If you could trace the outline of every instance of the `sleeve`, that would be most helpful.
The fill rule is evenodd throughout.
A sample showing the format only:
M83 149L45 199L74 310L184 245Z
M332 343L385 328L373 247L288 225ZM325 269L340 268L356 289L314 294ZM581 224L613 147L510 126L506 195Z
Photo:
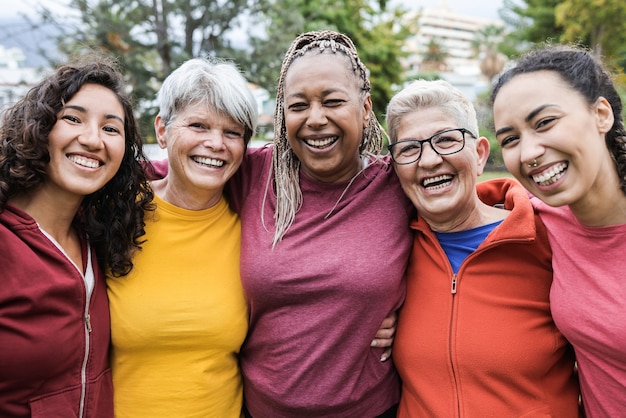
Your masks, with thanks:
M164 178L168 172L168 159L164 159L158 161L154 160L145 163L144 167L148 180L156 180Z

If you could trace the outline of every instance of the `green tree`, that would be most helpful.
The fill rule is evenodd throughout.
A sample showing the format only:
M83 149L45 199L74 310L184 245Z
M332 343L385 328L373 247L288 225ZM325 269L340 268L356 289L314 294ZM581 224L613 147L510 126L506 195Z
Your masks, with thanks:
M509 30L505 40L500 47L500 51L511 57L516 57L534 44L550 41L558 41L564 29L556 23L555 8L563 0L503 0L503 7L499 12L500 16Z
M472 47L475 57L479 58L481 72L489 82L502 70L506 61L506 57L499 51L504 37L505 27L497 25L488 25L478 31L472 43Z
M626 63L626 3L622 0L504 0L504 6L500 13L502 18L511 30L509 37L509 47L507 55L514 56L523 52L534 44L548 42L576 43L584 45L604 56L612 63L620 63L623 68Z
M402 47L409 34L408 28L401 23L404 10L400 8L387 8L386 1L350 0L274 0L264 11L263 16L255 22L261 34L250 33L250 41L253 51L249 56L250 61L244 66L251 69L249 78L271 91L275 91L283 57L291 41L299 34L306 31L330 29L345 33L354 41L360 56L371 73L373 107L382 121L382 113L393 93L393 87L403 81L403 70L401 65Z
M39 11L39 21L32 24L52 26L58 31L58 50L67 55L77 54L87 49L99 49L118 57L124 68L138 104L137 108L144 133L152 132L152 122L155 111L153 101L161 81L175 68L186 59L197 56L210 55L228 58L237 54L229 38L246 14L253 14L263 5L265 0L231 0L227 1L207 0L70 0L69 7L74 13L58 14L41 5Z
M564 31L560 39L569 42L582 42L590 47L599 55L603 55L614 62L625 49L626 39L626 2L622 0L564 0L555 8L556 22L563 27Z
M446 61L449 55L447 51L439 41L435 39L430 39L422 56L422 63L421 67L423 71L438 73L446 71L447 67Z

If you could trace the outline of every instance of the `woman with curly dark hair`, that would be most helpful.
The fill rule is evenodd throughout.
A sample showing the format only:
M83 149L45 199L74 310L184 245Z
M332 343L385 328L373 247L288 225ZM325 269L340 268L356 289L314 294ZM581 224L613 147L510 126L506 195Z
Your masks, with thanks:
M140 246L144 230L143 213L149 209L152 195L141 164L145 159L142 149L142 141L121 73L113 60L101 55L90 55L59 68L31 89L23 98L4 111L0 127L0 271L0 417L74 416L83 417L107 417L113 414L112 389L108 355L110 330L105 275L122 276L131 271L133 254Z
M535 196L530 200L547 228L553 255L554 276L550 297L552 314L558 328L574 347L578 364L583 406L588 417L607 417L622 416L626 407L626 320L624 274L626 265L624 237L626 233L626 133L622 117L622 104L609 72L600 59L588 50L576 46L555 45L540 48L522 57L514 67L501 76L493 92L496 135L508 170Z

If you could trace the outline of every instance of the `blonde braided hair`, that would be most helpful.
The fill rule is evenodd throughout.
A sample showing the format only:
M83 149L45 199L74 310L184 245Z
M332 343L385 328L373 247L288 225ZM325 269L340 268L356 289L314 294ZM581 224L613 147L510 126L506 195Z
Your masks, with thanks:
M290 146L287 138L284 111L285 98L284 87L286 74L292 63L298 58L312 51L323 53L327 51L344 54L350 61L352 65L351 71L359 78L361 91L365 94L369 94L371 87L367 69L360 59L355 46L351 39L345 35L334 31L314 31L302 34L295 39L288 50L283 61L276 96L274 139L274 149L272 165L276 190L275 231L273 241L273 248L279 243L293 222L298 211L302 204L302 194L299 181L300 162ZM364 130L359 152L364 157L379 157L383 144L383 136L384 132L372 110L368 122Z

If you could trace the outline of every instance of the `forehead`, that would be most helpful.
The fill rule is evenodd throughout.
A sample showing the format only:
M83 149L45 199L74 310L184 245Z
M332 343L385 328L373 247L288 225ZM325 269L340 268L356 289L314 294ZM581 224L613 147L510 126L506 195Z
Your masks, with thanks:
M315 50L308 51L305 55L296 58L287 69L285 77L285 90L298 83L305 84L312 81L325 80L329 82L339 82L347 86L359 86L359 78L356 72L353 70L351 60L341 51L333 52L329 49L323 51Z
M398 128L398 140L413 139L422 139L430 137L438 132L449 129L459 128L458 123L449 115L441 109L437 107L427 107L429 108L418 109L408 113L401 118Z
M534 107L538 103L553 102L553 103L570 101L572 96L583 97L572 87L557 73L553 71L542 70L534 72L521 74L515 76L502 86L494 101L494 110L501 105L520 107L525 106Z
M203 100L188 105L180 112L174 116L174 120L178 122L197 120L215 123L220 123L244 127L233 118L225 113L216 110L214 106L210 105L207 101Z
M543 70L535 72L517 75L503 85L495 98L493 105L493 114L496 127L516 121L523 122L538 109L546 107L555 108L572 111L577 108L589 108L585 97L571 86L556 72Z

